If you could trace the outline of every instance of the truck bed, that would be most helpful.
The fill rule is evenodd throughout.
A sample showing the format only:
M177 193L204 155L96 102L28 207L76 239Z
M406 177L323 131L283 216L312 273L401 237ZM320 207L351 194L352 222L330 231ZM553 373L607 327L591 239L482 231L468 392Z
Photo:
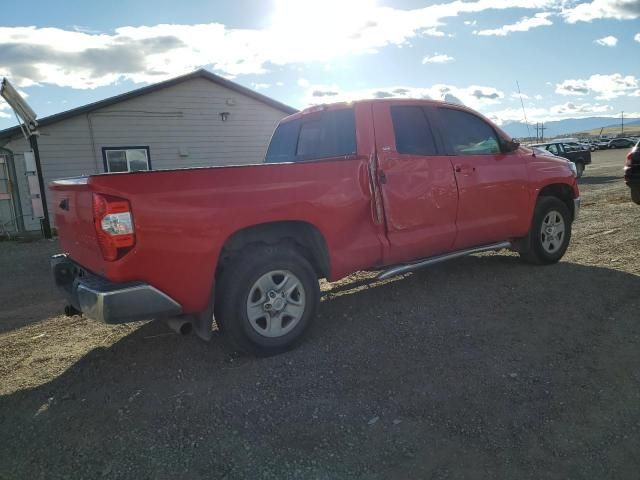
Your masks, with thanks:
M382 256L378 233L370 220L370 192L367 158L354 162L334 161L213 167L95 175L55 181L49 184L54 196L55 222L63 250L72 259L94 273L115 282L153 281L154 286L180 302L185 312L197 312L205 309L221 247L230 235L248 225L285 220L307 222L319 229L325 238L330 253L331 277L336 278L369 265ZM92 193L99 193L127 199L131 204L136 240L132 250L117 261L104 261L97 243L92 210Z

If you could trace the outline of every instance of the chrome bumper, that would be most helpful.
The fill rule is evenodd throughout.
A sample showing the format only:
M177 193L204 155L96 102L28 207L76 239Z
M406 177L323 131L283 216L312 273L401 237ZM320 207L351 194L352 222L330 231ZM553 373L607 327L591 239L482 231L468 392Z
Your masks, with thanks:
M55 282L70 304L90 318L112 324L175 316L182 313L181 305L165 294L154 287L145 283L137 282L122 284L111 282L88 271L74 262L65 254L51 256L51 267Z
M580 210L581 204L581 199L580 197L573 199L574 205L573 217L574 221L578 218Z

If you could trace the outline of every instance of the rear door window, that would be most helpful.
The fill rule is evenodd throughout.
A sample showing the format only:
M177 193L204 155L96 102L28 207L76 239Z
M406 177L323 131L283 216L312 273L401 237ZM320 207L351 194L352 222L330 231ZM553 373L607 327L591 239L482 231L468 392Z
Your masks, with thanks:
M486 122L480 118L468 112L456 109L448 108L438 108L438 112L442 127L442 132L454 155L495 155L500 153L501 151L497 136L493 128Z
M427 117L423 108L418 106L391 106L391 115L394 129L396 144L396 151L401 154L428 155L437 155L434 137Z

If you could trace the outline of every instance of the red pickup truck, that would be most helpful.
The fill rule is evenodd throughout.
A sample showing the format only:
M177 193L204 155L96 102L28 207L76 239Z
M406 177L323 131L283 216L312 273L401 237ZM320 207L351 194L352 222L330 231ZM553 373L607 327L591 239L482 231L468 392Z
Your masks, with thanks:
M210 338L214 317L218 326L239 349L270 355L290 347L299 339L314 316L320 297L318 279L336 280L358 270L379 270L384 278L462 255L506 248L518 251L525 261L542 265L557 262L565 254L580 201L575 175L567 160L541 156L515 142L489 120L464 106L425 100L370 100L310 108L283 119L274 133L263 164L93 175L55 181L49 185L54 195L55 222L64 254L52 258L53 277L73 308L107 324L166 317L179 332L193 328L202 338Z

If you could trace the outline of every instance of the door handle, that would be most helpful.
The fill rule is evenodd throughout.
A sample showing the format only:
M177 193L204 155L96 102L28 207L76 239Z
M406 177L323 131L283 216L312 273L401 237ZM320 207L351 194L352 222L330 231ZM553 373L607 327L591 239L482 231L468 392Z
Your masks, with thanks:
M465 165L457 164L454 168L456 173L461 173L470 174L475 172L476 168L469 165Z

